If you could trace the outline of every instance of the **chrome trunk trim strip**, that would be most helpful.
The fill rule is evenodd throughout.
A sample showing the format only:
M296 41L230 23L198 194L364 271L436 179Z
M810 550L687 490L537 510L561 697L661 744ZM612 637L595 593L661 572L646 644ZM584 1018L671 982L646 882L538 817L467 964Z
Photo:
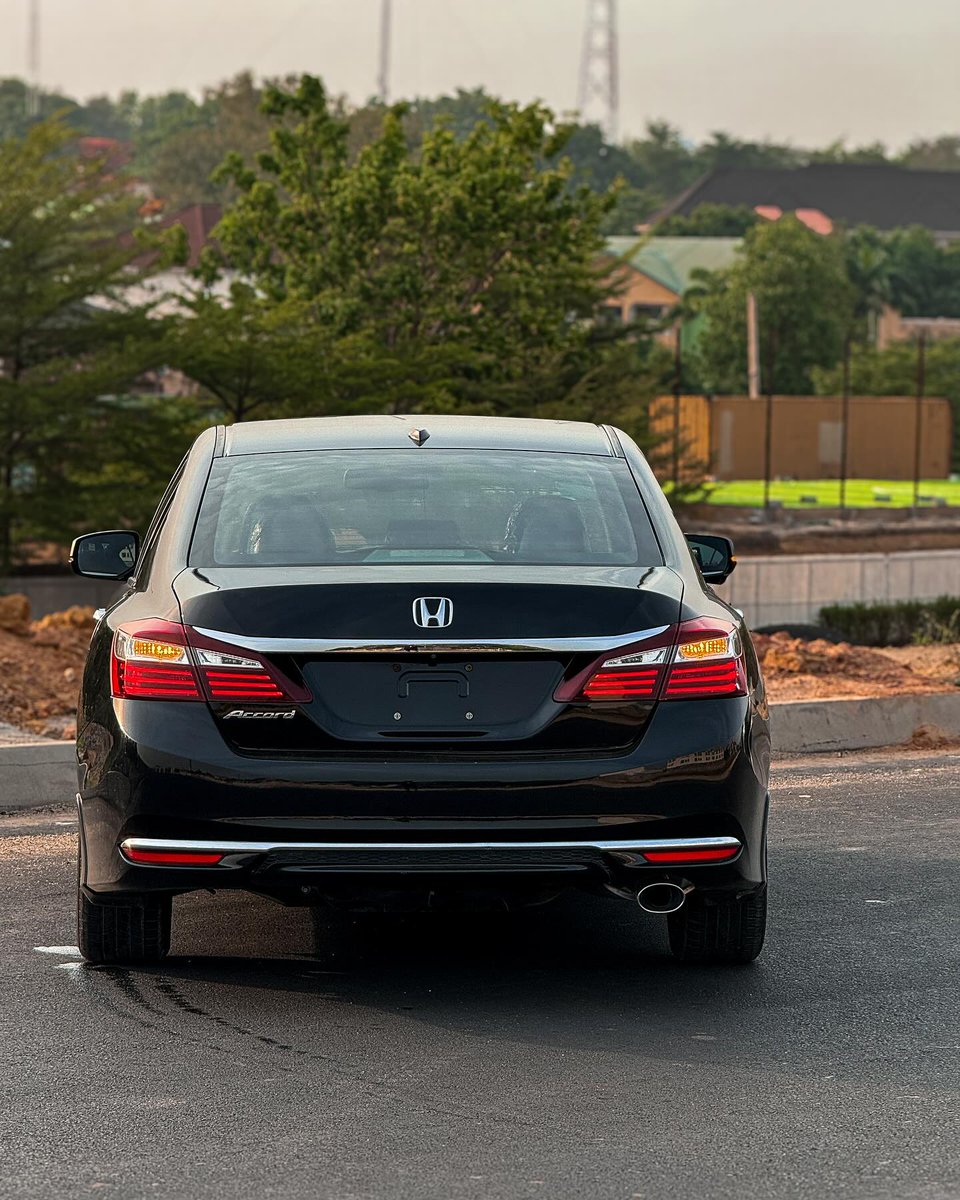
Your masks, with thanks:
M496 639L449 639L411 638L403 641L376 639L334 639L253 637L194 626L196 632L205 637L261 653L303 654L358 653L397 654L410 651L470 653L511 653L536 651L579 652L601 653L641 642L666 632L671 626L666 625L644 630L604 637L551 637Z

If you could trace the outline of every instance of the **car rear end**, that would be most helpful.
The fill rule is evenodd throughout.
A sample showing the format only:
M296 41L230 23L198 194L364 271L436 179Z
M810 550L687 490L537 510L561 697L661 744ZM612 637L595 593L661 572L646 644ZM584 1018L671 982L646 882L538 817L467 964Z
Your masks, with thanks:
M642 460L625 438L602 454L448 447L425 450L295 450L210 454L180 565L174 528L142 587L113 608L93 641L80 737L84 892L94 903L208 888L244 888L290 902L365 908L539 901L572 886L601 890L667 913L699 900L759 896L765 889L766 774L769 752L762 687L749 641L737 616L704 590L675 528L668 527Z

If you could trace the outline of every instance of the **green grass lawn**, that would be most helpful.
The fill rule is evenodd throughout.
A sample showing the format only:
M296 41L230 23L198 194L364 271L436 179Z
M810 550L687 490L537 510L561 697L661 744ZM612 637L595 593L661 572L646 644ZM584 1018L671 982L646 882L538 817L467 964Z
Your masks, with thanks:
M807 480L803 481L772 481L770 487L770 499L792 508L835 507L839 505L840 484L835 480ZM846 504L850 507L909 507L913 505L914 488L912 481L848 480L846 488ZM744 480L709 484L707 499L711 504L757 507L763 504L763 480ZM942 497L951 505L960 505L960 482L934 480L922 482L920 486L921 506L932 507L930 497ZM816 503L800 500L803 496L816 498Z

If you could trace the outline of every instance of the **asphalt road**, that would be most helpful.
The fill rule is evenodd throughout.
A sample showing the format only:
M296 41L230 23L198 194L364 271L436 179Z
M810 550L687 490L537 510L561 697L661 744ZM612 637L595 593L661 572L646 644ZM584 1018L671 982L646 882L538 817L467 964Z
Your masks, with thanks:
M660 923L622 902L580 899L517 917L427 918L326 927L317 946L310 914L243 897L188 897L175 904L174 956L159 970L89 969L77 962L72 915L74 829L70 812L0 819L0 1197L292 1197L448 1200L530 1197L667 1198L960 1198L960 756L908 756L796 764L777 771L772 820L772 923L767 950L755 967L712 970L679 966L666 959Z

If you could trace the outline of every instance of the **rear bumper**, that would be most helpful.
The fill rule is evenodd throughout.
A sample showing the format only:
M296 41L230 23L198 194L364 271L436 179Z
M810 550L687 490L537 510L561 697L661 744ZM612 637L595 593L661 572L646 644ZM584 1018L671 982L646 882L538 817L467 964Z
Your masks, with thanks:
M123 702L116 707L117 727L87 726L79 737L82 883L87 894L231 888L280 893L354 879L358 885L462 877L492 885L496 879L608 884L629 889L657 879L681 877L704 889L750 891L762 887L766 879L764 844L769 743L766 726L745 700L681 702L657 710L640 745L631 754L607 759L574 758L398 762L369 759L340 762L243 758L227 749L211 720L192 705ZM642 846L665 849L689 839L726 839L740 847L734 859L693 865L648 861ZM132 862L120 847L159 843L225 852L213 866L152 865ZM184 758L183 747L190 746L197 758Z
M364 881L373 889L386 886L401 890L455 885L521 891L525 885L580 885L601 884L632 893L648 883L667 879L716 890L754 890L758 881L745 879L740 862L745 846L735 837L549 841L317 842L258 842L130 837L119 846L121 858L140 879L157 881L167 887L176 879L186 887L245 888L282 895L336 892L344 883L362 892Z

